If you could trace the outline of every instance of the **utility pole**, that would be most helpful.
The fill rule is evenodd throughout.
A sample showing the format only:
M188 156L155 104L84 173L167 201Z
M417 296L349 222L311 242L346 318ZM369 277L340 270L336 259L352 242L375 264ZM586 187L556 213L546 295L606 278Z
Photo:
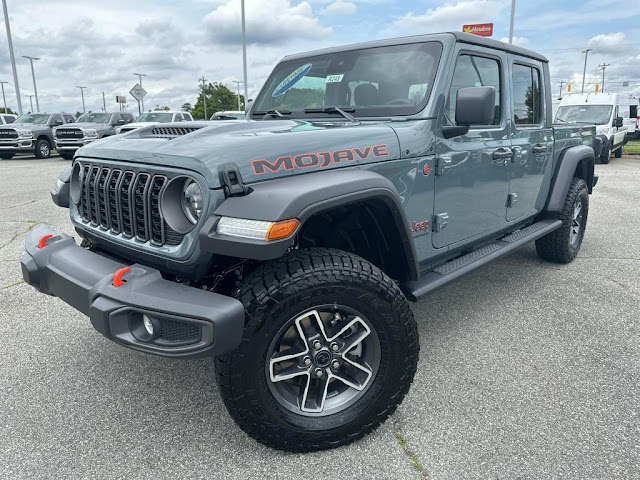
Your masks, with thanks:
M594 49L586 49L580 52L585 54L584 61L582 84L581 93L584 94L585 79L586 73L587 63L588 53Z
M237 84L237 88L238 104L238 111L242 111L241 105L240 94L240 84L244 82L240 81L232 81L232 82ZM246 109L246 96L245 98L245 111Z
M8 45L14 80L14 84L19 115L23 113L18 79L14 53L11 32L6 0L2 0L6 29L8 41Z
M604 61L603 64L599 65L599 67L602 71L602 90L601 88L602 93L604 93L605 81L605 71L608 66L610 66L610 64L606 64Z
M516 0L512 0L511 11L510 23L509 44L513 44L513 32L514 26L515 6Z
M103 90L102 94L103 98L103 111L106 112L106 104L105 93Z
M31 108L30 113L33 113L33 99L34 95L26 95L29 97L30 103Z
M204 107L204 120L208 120L207 112L206 99L206 79L203 75L199 80L202 84L203 105Z
M564 81L560 81L560 87L558 100L561 100L562 98L562 88L564 83L565 83Z
M246 46L246 38L245 15L245 4L244 0L241 0L241 8L242 30L242 38L243 60L244 88L245 104L245 111L246 111L248 99L247 69Z
M146 74L134 73L134 76L138 76L139 78L139 84L142 88L142 78L143 76L147 76ZM144 99L142 98L140 102L141 104L141 109L143 113L144 111Z
M22 58L25 58L30 60L31 69L34 88L34 93L35 95L37 112L40 113L36 81L35 76L33 62L35 60L40 60L40 57L22 56Z
M84 89L88 88L85 86L76 86L77 89L78 87L81 91L82 98L83 112L84 114L86 111L85 106L84 93Z
M4 113L7 114L8 112L6 102L5 92L4 88L4 84L5 84L9 83L5 81L0 81L0 85L2 89L2 93L4 109Z

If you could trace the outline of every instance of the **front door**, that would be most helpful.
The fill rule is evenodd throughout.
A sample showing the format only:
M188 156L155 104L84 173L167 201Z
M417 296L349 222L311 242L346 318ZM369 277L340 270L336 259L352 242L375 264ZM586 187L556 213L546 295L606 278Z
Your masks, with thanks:
M513 129L512 141L513 153L510 175L509 195L507 201L507 220L512 221L534 215L544 207L546 196L542 197L540 195L546 170L551 168L553 145L553 133L550 120L546 114L542 64L535 61L510 55L511 62Z
M509 137L509 98L507 84L507 58L506 53L480 48L469 51L459 44L456 63L445 108L445 124L455 125L455 107L457 90L462 87L491 86L495 88L495 116L491 125L472 126L467 134L449 139L439 138L437 149L435 188L434 231L432 238L434 247L440 248L470 240L476 236L499 230L506 225L505 214L511 156L511 141Z

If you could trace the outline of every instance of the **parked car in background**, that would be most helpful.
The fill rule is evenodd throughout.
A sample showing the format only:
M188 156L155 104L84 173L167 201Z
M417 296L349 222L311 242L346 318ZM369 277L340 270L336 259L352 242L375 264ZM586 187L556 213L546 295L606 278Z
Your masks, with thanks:
M604 142L600 156L600 162L605 164L609 163L612 153L619 159L622 154L622 149L627 140L627 133L634 132L637 114L638 99L627 94L609 93L590 93L586 94L571 94L563 97L555 116L555 123L579 123L596 124L597 136Z
M210 120L240 120L245 118L247 112L241 111L220 111L215 113L211 116Z
M145 112L138 117L135 122L116 128L116 134L124 133L148 126L160 123L188 122L192 122L193 119L190 113L181 111L153 111L149 112Z
M35 113L35 114L22 114L11 123L6 125L0 125L0 159L10 159L17 153L32 153L38 158L48 158L54 145L53 128L75 122L75 116L65 113Z
M115 134L115 128L128 124L133 123L133 116L128 113L123 113L87 112L78 118L76 122L65 125L61 128L54 129L54 134L56 149L62 158L71 160L76 150L82 146L90 143L98 139L110 136Z
M13 123L17 117L16 115L10 114L0 114L0 125Z

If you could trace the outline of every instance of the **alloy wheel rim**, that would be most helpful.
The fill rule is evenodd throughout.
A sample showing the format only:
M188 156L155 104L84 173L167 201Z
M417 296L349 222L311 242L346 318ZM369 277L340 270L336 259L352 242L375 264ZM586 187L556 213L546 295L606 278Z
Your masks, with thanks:
M578 197L574 205L572 216L572 221L570 229L570 242L572 246L576 246L579 240L580 234L582 227L583 212L582 211L582 203Z
M341 412L357 401L368 389L376 376L380 362L380 342L377 334L364 316L350 308L336 305L326 305L313 308L287 322L273 338L267 354L266 371L267 383L272 394L279 404L288 410L304 416L325 416Z
M40 148L40 151L41 155L46 156L47 156L49 152L49 148L47 144L45 143L43 143Z

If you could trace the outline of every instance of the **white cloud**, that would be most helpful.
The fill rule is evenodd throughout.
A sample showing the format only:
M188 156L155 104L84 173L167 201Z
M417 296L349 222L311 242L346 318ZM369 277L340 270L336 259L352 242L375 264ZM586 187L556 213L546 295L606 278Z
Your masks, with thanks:
M326 37L332 33L332 28L322 26L314 15L311 4L306 1L293 5L291 0L247 0L245 9L246 19L247 42L271 45L283 44L293 39L310 39ZM236 0L228 0L216 8L204 18L208 36L214 43L225 44L238 44L241 40L241 23L240 2Z
M357 8L355 3L341 0L338 0L331 3L325 7L322 11L323 14L338 15L347 15L355 13Z
M494 18L499 17L504 9L504 2L499 0L464 0L445 4L441 6L428 9L424 14L409 13L397 19L391 24L390 29L407 33L430 33L450 30L455 31L461 31L464 24L490 22Z

